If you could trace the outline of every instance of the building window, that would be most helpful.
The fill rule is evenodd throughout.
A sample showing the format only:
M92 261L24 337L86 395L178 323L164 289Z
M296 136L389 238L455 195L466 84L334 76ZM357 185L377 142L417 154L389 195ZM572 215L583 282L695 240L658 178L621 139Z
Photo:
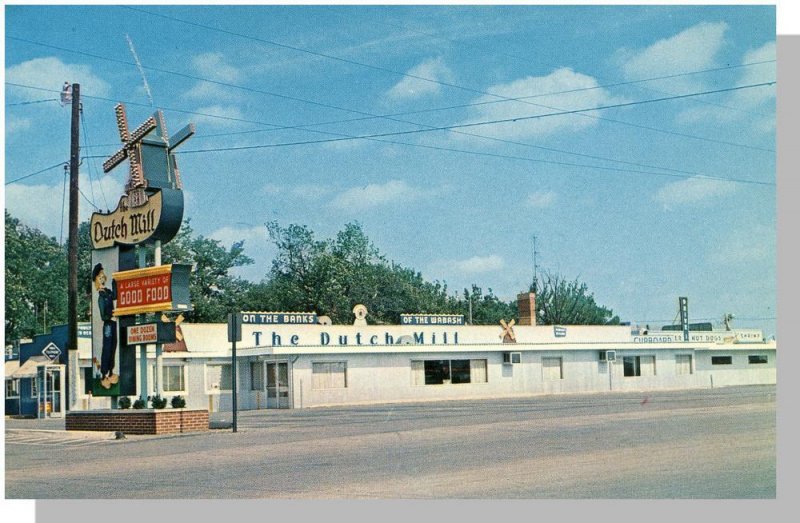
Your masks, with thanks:
M6 394L5 396L7 399L11 398L15 398L19 397L19 379L5 379L6 388L5 386Z
M420 385L456 384L471 383L487 383L487 360L483 359L460 359L458 360L435 360L411 361L412 377L412 385Z
M712 365L728 365L732 364L732 356L712 356L711 361Z
M232 382L232 373L231 364L206 364L206 390L210 392L221 391L228 391L232 390L231 384Z
M542 372L544 381L560 380L563 379L563 365L561 357L542 357Z
M161 383L163 392L185 392L185 365L162 365L162 376ZM151 375L156 377L157 371L157 367L153 364L151 367ZM151 391L156 393L156 384L154 379L151 385Z
M765 355L749 355L748 358L748 363L751 364L767 364L768 362L768 357Z
M623 360L624 376L628 377L641 376L653 376L656 374L655 369L655 356L624 356Z
M676 355L676 375L688 375L693 374L692 363L692 355Z
M320 362L318 363L312 363L312 367L313 389L317 390L343 388L347 388L346 369L346 362Z
M184 378L185 374L185 367L182 365L166 365L162 367L162 387L165 392L171 392L186 391Z
M251 382L251 390L264 390L264 362L251 362L250 366Z

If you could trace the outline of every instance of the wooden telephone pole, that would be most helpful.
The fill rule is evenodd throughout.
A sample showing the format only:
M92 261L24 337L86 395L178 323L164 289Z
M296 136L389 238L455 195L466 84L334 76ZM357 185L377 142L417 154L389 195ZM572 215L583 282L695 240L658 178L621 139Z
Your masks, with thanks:
M69 387L67 393L68 397L66 403L71 409L77 400L78 368L77 314L78 286L77 278L78 268L78 210L80 150L79 144L80 114L80 84L74 83L72 87L70 163L68 245L68 329L67 348Z

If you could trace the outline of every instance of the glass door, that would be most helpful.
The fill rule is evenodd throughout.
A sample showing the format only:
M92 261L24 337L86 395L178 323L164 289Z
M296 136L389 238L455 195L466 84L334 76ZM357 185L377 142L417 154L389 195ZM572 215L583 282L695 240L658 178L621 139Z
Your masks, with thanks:
M289 408L288 362L269 362L266 371L267 377L267 408Z

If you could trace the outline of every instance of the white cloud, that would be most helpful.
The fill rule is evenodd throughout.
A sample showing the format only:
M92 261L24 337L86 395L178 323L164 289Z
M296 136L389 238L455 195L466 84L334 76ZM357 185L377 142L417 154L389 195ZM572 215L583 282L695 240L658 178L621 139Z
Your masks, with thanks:
M195 115L194 119L196 124L203 125L225 127L236 126L242 123L236 120L244 120L244 115L238 107L232 106L213 105L198 108L195 112L200 114Z
M331 203L332 207L342 210L361 210L388 205L403 204L417 200L428 195L425 191L411 187L405 181L392 180L383 184L369 184L362 187L357 187L346 190L335 197Z
M68 193L65 198L63 179L63 171L55 172L48 175L57 182L50 184L25 185L20 183L14 183L5 187L6 208L12 216L17 218L26 225L36 228L46 235L57 238L61 237L62 217L62 207L63 213L64 238L66 242L66 227L69 210ZM123 186L111 176L104 176L90 186L87 174L81 173L79 177L79 188L86 198L93 198L95 204L105 213L107 205L112 211L117 205L120 196L123 192ZM79 200L79 218L80 222L88 220L95 209L80 195ZM39 176L48 176L46 173Z
M693 124L699 122L713 122L726 123L738 120L747 119L755 131L765 133L774 131L775 125L775 118L773 114L753 114L760 111L764 113L774 113L775 86L764 86L731 92L720 104L725 107L705 105L692 107L682 112L678 117L679 122ZM757 49L748 51L740 63L745 64L758 63L741 69L741 73L736 85L750 85L762 83L776 79L776 63L769 60L775 60L776 54L775 41L766 44ZM766 103L773 103L771 107Z
M551 191L538 191L528 195L526 199L526 204L531 207L539 209L550 207L555 203L557 196L555 192Z
M247 227L236 227L226 226L216 230L209 234L209 238L220 241L222 245L229 249L234 242L244 241L244 254L255 260L253 264L233 269L231 274L253 281L260 281L268 271L275 253L275 249L268 239L265 225L252 225Z
M616 101L605 89L599 88L595 78L574 71L568 68L561 68L544 77L527 77L509 83L492 86L486 91L498 96L483 95L472 102L483 105L472 107L469 122L475 122L499 120L511 120L516 118L547 114L563 110L586 109L610 104ZM597 120L582 114L567 115L528 119L496 124L484 125L467 129L467 132L507 139L537 137L562 132L573 132L597 125ZM523 101L506 101L498 100L497 96L513 99L527 98Z
M431 262L425 272L427 278L439 279L439 280L454 284L452 288L469 287L469 281L474 275L494 272L501 275L508 274L507 271L501 272L497 272L505 267L505 262L502 256L495 254L491 254L483 256L473 256L462 260L446 259L440 259Z
M775 100L775 88L770 86L765 88L757 88L738 91L733 94L731 102L742 108L756 108L768 101ZM770 62L744 68L743 73L739 81L740 84L745 85L757 84L776 79L776 62ZM743 56L742 64L764 62L776 59L776 46L774 40L757 49L748 52Z
M23 118L6 115L6 121L5 132L7 140L15 138L15 133L20 133L30 128L32 124L31 118Z
M190 90L184 93L184 97L191 100L211 102L223 102L237 101L242 99L240 93L231 88L208 82L200 81L195 84Z
M656 192L653 198L656 202L661 203L666 210L674 206L699 205L704 205L716 199L727 197L736 192L736 184L719 180L709 179L695 176L690 178L669 184L662 187Z
M456 261L452 263L454 269L463 273L470 274L490 272L503 268L504 262L503 258L497 255L490 255L488 256L475 256L465 260Z
M243 73L240 69L226 63L222 53L206 53L194 57L191 63L200 76L221 82L239 84L245 78ZM198 81L183 96L189 99L206 101L207 102L236 101L241 99L241 93L235 89L207 81Z
M262 186L262 193L273 196L282 195L302 200L311 201L316 201L322 199L332 191L329 187L313 184L285 185L281 185L269 183Z
M724 36L729 26L723 22L713 23L703 22L687 29L671 37L660 40L646 48L639 50L620 49L615 57L620 62L625 78L635 80L705 69L713 66L715 58L724 43ZM697 78L687 76L656 82L649 82L646 86L661 88L674 92L696 90L699 84Z
M81 93L87 95L106 97L111 93L109 84L91 72L91 67L77 64L66 64L54 56L34 59L6 68L6 81L9 82L28 86L60 90L65 81L71 83L79 83L81 87ZM23 99L30 94L29 90L15 87L8 90L9 98Z
M192 62L195 69L201 76L224 82L233 83L239 82L243 78L243 74L239 68L233 66L226 62L222 53L209 52L193 57Z
M433 80L439 82L449 82L452 78L452 73L441 58L427 60L410 69L407 74L412 76L406 76L386 93L387 98L394 101L402 101L419 98L425 96L437 94L441 91L441 85L434 82L423 80L424 79Z
M751 224L747 231L737 228L726 231L721 235L718 242L710 242L707 256L710 263L728 267L768 263L774 263L776 254L776 233L774 227L770 227L760 224Z

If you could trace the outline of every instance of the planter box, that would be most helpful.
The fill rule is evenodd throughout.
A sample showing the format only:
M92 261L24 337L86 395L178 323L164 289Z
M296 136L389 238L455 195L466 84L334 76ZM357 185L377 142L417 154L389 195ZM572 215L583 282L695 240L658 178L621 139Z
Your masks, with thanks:
M124 410L108 410L74 411L68 412L65 417L65 430L96 431L120 431L126 434L162 434L196 432L209 430L209 414L207 410L185 409L129 409Z

